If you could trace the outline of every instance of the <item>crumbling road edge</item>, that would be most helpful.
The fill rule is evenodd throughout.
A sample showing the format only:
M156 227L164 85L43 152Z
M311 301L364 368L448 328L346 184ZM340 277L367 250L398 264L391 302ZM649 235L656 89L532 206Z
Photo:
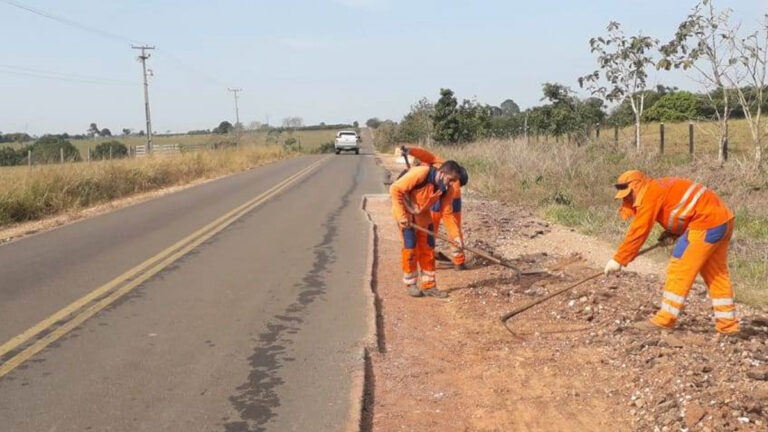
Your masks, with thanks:
M352 401L349 419L345 428L346 432L370 432L372 414L369 410L372 400L372 385L371 356L372 352L381 352L382 347L379 342L378 325L377 318L381 313L377 299L375 280L375 276L377 260L378 234L376 226L367 210L368 199L379 195L363 195L361 202L361 210L365 215L369 225L368 236L368 253L366 261L366 273L364 285L368 299L366 310L366 335L363 340L362 346L358 355L358 364L352 374L352 388L351 393Z

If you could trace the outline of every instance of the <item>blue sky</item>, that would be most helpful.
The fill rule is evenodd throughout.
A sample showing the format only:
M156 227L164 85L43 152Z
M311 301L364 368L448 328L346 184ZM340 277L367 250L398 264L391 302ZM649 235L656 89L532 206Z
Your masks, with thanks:
M435 100L440 87L452 88L459 98L475 98L482 103L496 104L510 97L524 108L539 103L541 82L561 82L578 89L576 78L595 69L595 62L588 49L588 38L602 34L609 20L621 21L627 34L639 31L666 41L695 2L672 0L621 1L617 0L464 1L444 0L287 0L279 1L113 0L91 1L15 0L11 1L111 33L113 37L83 30L25 11L0 0L0 38L4 41L0 56L0 131L83 133L92 121L117 133L123 128L143 129L144 119L140 67L129 41L158 46L148 63L153 72L150 93L154 129L158 132L213 128L222 120L234 120L233 98L226 87L243 87L240 102L241 122L260 121L278 125L283 117L302 116L307 124L363 121L372 116L399 120L413 102L425 96ZM732 7L734 20L753 30L762 14L768 13L768 0L715 0L718 7ZM680 72L653 75L650 82L695 89L696 84ZM37 71L57 72L70 81L39 78Z

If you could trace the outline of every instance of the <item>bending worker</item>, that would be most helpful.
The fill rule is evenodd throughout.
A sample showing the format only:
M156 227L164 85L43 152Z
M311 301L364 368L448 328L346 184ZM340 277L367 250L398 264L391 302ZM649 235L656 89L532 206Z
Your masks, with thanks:
M439 231L440 221L442 220L450 238L459 245L463 246L464 242L461 224L461 209L462 205L461 196L461 188L467 184L468 180L468 172L461 166L459 181L452 184L453 194L453 199L450 204L452 212L448 212L438 206L432 206L431 211L432 222L435 232ZM438 168L443 164L443 159L421 147L401 147L404 156L410 155L424 164ZM462 270L466 269L465 263L466 259L463 249L451 244L451 260L456 270Z
M429 208L438 204L449 213L452 211L453 189L452 184L458 181L462 167L454 161L445 161L439 169L428 165L412 168L391 185L392 212L400 228L403 240L402 259L403 280L408 294L415 297L425 295L443 298L448 295L436 289L434 248L435 238L412 228L413 223L434 231ZM418 271L420 267L421 273L421 288L417 287Z
M696 276L700 273L708 287L714 311L716 330L721 333L735 333L739 330L727 261L728 249L734 226L732 212L714 192L699 184L684 178L650 178L640 171L634 170L621 174L615 187L619 190L615 197L623 201L619 212L624 220L634 218L623 242L605 268L605 275L616 272L633 260L651 232L655 220L666 230L658 240L663 242L679 237L670 260L660 309L651 320L639 323L634 327L646 330L656 328L673 328L680 313Z

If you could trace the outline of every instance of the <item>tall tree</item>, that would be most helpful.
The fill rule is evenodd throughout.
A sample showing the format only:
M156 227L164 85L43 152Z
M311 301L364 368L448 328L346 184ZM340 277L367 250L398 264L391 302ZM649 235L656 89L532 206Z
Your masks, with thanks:
M511 99L507 99L501 103L500 106L502 113L507 116L519 114L520 112L520 106Z
M458 142L459 136L459 127L457 115L457 100L452 90L443 88L439 91L441 96L435 105L435 109L433 117L433 122L435 131L434 138L437 143L444 144L450 144Z
M100 130L97 125L96 123L91 123L87 131L87 135L94 138L98 135L100 134Z
M641 148L640 122L645 105L645 91L647 84L647 68L655 63L649 52L658 45L658 41L650 37L639 34L628 37L622 32L620 23L612 21L607 27L607 36L590 39L591 52L596 54L599 69L590 74L578 79L579 85L588 89L594 95L602 97L610 102L620 104L626 100L630 102L635 122L635 144L638 152Z
M431 146L432 136L434 131L433 122L433 118L435 111L435 105L426 98L423 98L411 106L410 112L404 117L400 124L398 135L398 139L404 142L417 142L422 145Z
M763 145L762 140L763 130L762 111L768 95L766 91L768 66L768 15L764 15L761 29L743 38L734 37L730 41L733 51L736 55L736 63L732 73L727 73L726 76L730 85L736 94L737 99L749 126L754 149L754 160L756 169L763 169ZM747 83L747 87L740 86L742 82Z
M655 63L649 52L659 44L658 40L639 34L627 37L621 29L621 24L612 20L606 28L608 34L604 37L600 36L589 40L590 50L597 55L597 63L600 68L588 75L579 78L579 86L586 87L594 95L604 98L610 102L620 104L628 99L635 118L635 148L639 151L641 147L640 138L640 123L645 105L645 93L648 77L647 68Z
M734 47L730 42L735 36L730 24L730 9L720 11L716 10L711 0L700 0L678 28L673 39L659 49L663 56L657 66L661 69L681 68L685 70L692 69L697 72L697 81L704 87L717 119L719 128L719 141L718 160L724 162L728 156L728 122L732 109L731 91L727 88L729 73L737 62L733 54Z

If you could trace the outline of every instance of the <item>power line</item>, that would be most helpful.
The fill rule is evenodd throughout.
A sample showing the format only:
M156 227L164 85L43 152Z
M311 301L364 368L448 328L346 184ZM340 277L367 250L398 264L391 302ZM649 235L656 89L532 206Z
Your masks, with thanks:
M53 79L59 79L63 81L81 82L97 84L114 85L134 85L133 81L78 74L64 72L50 71L20 66L4 64L0 64L0 72L17 75ZM9 70L2 70L4 69L11 69Z
M141 44L140 43L127 37L103 30L92 26L86 25L46 11L22 4L12 0L0 0L0 1L9 5L61 23L67 25L77 28L81 30L97 34L114 40L118 40L124 42Z
M9 70L4 70L0 69L0 73L8 75L22 76L26 77L39 78L51 80L81 83L104 85L128 85L128 82L118 82L100 81L84 79L72 78L42 74L38 73Z
M126 42L133 45L144 45L144 43L135 40L128 37L100 29L96 27L80 23L62 16L36 8L25 5L13 0L0 0L0 2L32 13L72 27L104 37L122 42ZM223 87L227 87L226 83L210 74L202 71L188 64L172 54L167 49L157 49L166 58L181 68L193 73L211 82Z

